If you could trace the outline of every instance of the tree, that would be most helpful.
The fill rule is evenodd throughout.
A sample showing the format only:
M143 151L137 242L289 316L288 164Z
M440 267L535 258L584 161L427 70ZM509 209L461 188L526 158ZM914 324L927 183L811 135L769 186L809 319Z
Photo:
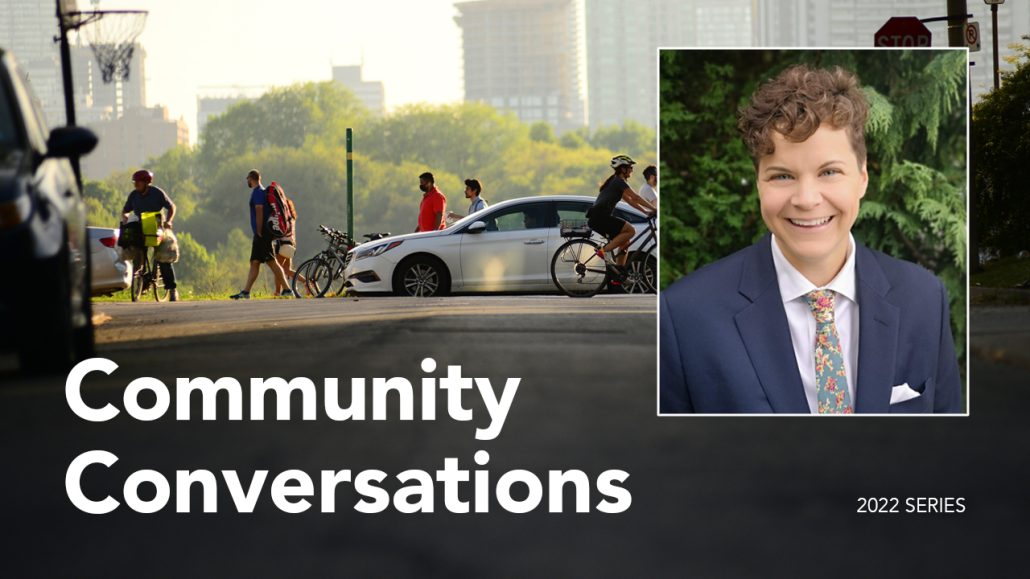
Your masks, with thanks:
M640 156L653 155L655 148L655 132L634 120L628 120L621 126L615 125L600 128L589 138L589 142L595 147L602 148L628 155L635 159Z
M309 140L343 138L342 131L346 126L361 128L369 117L369 113L354 95L336 82L298 84L288 87L274 88L256 100L236 104L225 113L210 120L206 126L199 147L199 161L202 177L217 174L221 165L240 155L270 147L299 148L308 144Z
M423 165L423 171L446 172L466 177L484 173L495 165L504 163L506 154L516 145L528 141L529 129L512 114L503 114L483 103L463 103L446 105L410 105L372 124L360 148L374 159L395 164L410 162Z
M1026 159L1030 157L1030 109L1026 106L1030 99L1030 50L1020 46L1020 58L1014 71L1003 74L1003 81L999 89L991 91L974 107L971 131L973 145L973 189L976 195L975 213L973 218L978 226L981 244L1010 255L1027 248L1030 237L1030 204L1027 200L1024 174Z
M530 139L536 142L554 143L557 139L552 125L544 121L537 121L530 126Z

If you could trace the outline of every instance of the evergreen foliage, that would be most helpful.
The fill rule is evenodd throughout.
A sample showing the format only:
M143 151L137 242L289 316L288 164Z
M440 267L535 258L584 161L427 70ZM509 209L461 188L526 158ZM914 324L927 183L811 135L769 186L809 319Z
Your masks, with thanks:
M1024 164L1030 155L1030 50L1026 46L1017 46L1019 53L1014 71L1003 73L1000 88L985 95L974 108L971 129L973 160L974 219L981 247L997 249L1002 255L1013 255L1030 247L1030 205L1025 194L1027 186L1023 176Z

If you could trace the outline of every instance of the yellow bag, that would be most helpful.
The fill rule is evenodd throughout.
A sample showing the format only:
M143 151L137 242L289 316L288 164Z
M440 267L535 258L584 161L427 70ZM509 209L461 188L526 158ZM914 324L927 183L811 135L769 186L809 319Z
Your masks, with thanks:
M144 240L145 247L155 247L159 246L163 237L163 231L161 227L161 211L155 212L142 212L140 216Z

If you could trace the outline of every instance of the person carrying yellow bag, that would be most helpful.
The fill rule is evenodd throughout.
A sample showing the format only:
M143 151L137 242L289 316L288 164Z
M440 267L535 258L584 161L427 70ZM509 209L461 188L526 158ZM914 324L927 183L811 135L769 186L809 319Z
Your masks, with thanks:
M142 218L147 213L166 211L163 221L157 215L154 221L153 242L147 234L147 223L144 223L144 239L147 246L157 246L160 242L160 236L157 232L161 229L171 229L176 209L175 205L163 190L152 185L154 174L147 170L139 170L134 173L132 177L134 189L129 195L122 211L122 223L126 223L131 212ZM158 262L165 288L169 290L169 301L178 301L177 287L174 270L171 263Z

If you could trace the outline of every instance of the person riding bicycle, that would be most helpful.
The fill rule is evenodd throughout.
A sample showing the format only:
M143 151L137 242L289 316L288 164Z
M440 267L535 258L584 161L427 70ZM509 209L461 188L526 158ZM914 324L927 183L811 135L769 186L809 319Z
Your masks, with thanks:
M636 230L624 220L614 215L615 208L620 200L647 214L652 215L657 211L656 207L638 195L628 184L628 180L633 170L634 161L627 155L617 155L609 162L614 172L600 187L599 194L593 206L587 213L588 225L592 230L604 236L610 241L596 252L597 256L603 258L607 263L621 268L625 266L629 256L628 249ZM613 255L616 248L621 250L617 256Z
M129 214L134 213L138 216L145 212L166 211L162 226L171 229L176 209L175 205L165 191L152 185L154 174L148 170L142 169L135 172L132 176L134 189L129 195L123 208L121 220L123 224L127 222ZM165 288L169 290L169 301L178 301L177 287L174 270L171 263L158 263Z

